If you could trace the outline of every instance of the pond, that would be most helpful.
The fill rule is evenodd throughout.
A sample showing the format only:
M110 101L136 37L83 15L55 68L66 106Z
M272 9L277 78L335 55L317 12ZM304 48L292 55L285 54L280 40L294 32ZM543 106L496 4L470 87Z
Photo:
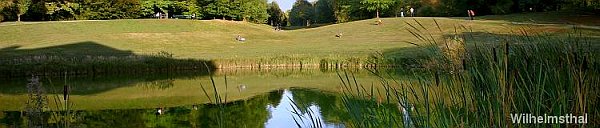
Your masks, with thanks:
M358 84L367 87L381 84L380 78L365 70L351 70L339 71L312 69L264 69L262 70L222 70L215 72L212 78L205 74L197 73L186 73L151 75L125 75L61 78L40 78L46 102L43 109L41 125L65 127L67 125L71 127L246 127L250 128L261 127L273 128L290 127L309 127L318 125L322 127L345 127L347 123L353 121L344 105L343 88L341 78L346 74L350 75L352 79L356 79ZM28 92L33 90L27 88L28 78L5 80L0 84L3 88L0 92L0 127L26 126L25 120L31 119L25 113L32 110L26 103L32 99ZM400 117L402 113L400 107L394 104L383 104L385 110ZM64 83L70 87L67 106L64 101L63 88ZM351 100L362 100L369 102L368 98Z

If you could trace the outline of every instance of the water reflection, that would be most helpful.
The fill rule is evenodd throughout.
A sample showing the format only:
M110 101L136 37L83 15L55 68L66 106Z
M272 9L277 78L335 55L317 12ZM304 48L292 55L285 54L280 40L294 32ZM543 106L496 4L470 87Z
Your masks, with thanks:
M257 128L261 127L272 128L292 127L297 126L296 122L303 127L310 127L315 125L315 122L305 119L314 119L318 124L328 128L343 127L342 120L348 118L346 113L341 110L331 110L337 105L334 101L329 104L324 104L314 97L319 97L340 98L334 93L325 93L312 89L291 89L279 90L256 96L250 99L226 103L223 107L213 104L206 104L190 105L161 108L162 114L156 114L157 109L125 109L103 110L79 110L74 112L75 117L68 125L75 127L201 127L205 128L216 127L242 127ZM0 127L23 127L25 118L23 113L19 111L3 111L0 115ZM47 126L62 126L59 117L52 116L58 112L45 112ZM298 110L300 114L294 114L294 109Z
M207 88L209 95L214 96L214 92L209 79L205 76L186 75L156 76L115 76L73 79L67 81L73 90L70 101L74 104L72 108L74 115L68 122L72 127L200 127L204 128L217 127L242 127L255 128L264 127L271 128L292 127L297 126L296 122L305 128L317 124L327 127L343 127L353 121L349 113L345 111L340 92L339 78L336 72L325 72L318 70L285 70L281 71L265 70L267 71L231 72L221 72L214 76L219 94L223 96L227 94L227 103L220 105L211 104L211 100L202 91L202 87ZM24 101L27 101L27 91L23 87L26 81L0 83L3 88L0 92L0 127L23 127L26 118L23 112ZM43 120L49 127L62 125L65 120L60 118L61 112L56 112L55 105L50 101ZM367 72L358 71L354 73L359 84L368 85L378 82L379 78L372 76ZM60 96L60 91L52 91L53 85L61 88L62 84L43 82L48 89L47 94L49 98ZM386 105L390 113L401 115L396 105ZM225 87L224 77L227 77L228 88ZM161 114L157 115L157 108L161 108ZM293 114L295 109L298 114Z
M297 103L293 102L294 96L290 90L284 90L280 103L276 105L268 105L267 108L270 113L270 119L265 123L267 128L277 128L288 127L294 124L299 125L302 127L309 127L314 126L315 123L327 128L343 127L343 125L332 123L325 122L321 113L321 107L314 103L310 103L308 107L303 109L309 111L301 111L298 113L294 113L294 110L299 110Z
M202 92L202 87L206 88L210 96L214 95L211 80L206 76L198 76L186 74L182 75L174 74L165 74L165 76L106 76L75 78L70 78L65 82L72 88L70 99L75 104L71 109L76 110L132 109L143 108L172 107L177 106L207 103L211 100ZM341 89L339 85L339 78L336 72L323 72L317 69L311 70L305 69L303 70L278 70L226 71L218 72L214 77L215 83L217 90L221 94L227 94L228 101L243 100L261 94L292 87L311 88L332 92L339 92ZM0 111L22 111L27 97L26 79L21 80L5 81L0 80L0 86L4 89L0 89ZM49 97L61 96L64 83L63 78L57 78L53 79L45 78L40 79L46 90ZM377 77L372 76L366 71L354 73L363 85L369 85L378 81ZM224 87L225 83L226 76L229 88ZM48 106L55 106L52 102Z

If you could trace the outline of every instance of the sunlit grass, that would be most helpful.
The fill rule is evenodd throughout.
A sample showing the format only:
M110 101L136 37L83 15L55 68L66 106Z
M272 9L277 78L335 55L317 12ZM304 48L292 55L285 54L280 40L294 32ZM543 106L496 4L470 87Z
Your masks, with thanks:
M330 25L315 28L284 31L273 31L270 26L249 23L217 20L203 21L179 20L125 20L103 21L55 22L5 26L0 26L0 39L0 47L5 50L0 57L12 57L27 56L31 53L50 54L66 57L77 53L88 54L82 50L95 48L79 47L60 47L57 51L66 51L47 53L52 50L42 48L61 46L83 42L93 42L113 49L98 49L89 52L106 55L117 54L114 50L123 51L129 51L133 54L140 55L147 55L164 51L173 54L175 58L189 58L213 61L219 66L250 67L261 64L270 65L284 65L293 66L302 64L311 65L317 65L323 60L331 60L328 62L352 63L346 61L353 60L365 64L373 52L381 52L404 48L415 48L414 46L403 42L417 42L413 35L406 31L410 26L405 23L417 21L433 28L430 18L383 18L384 25L372 25L373 19ZM499 34L506 33L519 29L520 25L515 25L508 22L469 21L459 18L438 18L439 24L443 31L432 35L438 37L453 31L456 24L471 28L473 32L487 32ZM564 25L558 26L537 26L541 31L548 30L557 30L556 33L570 28ZM238 34L249 40L242 43L234 40ZM340 38L334 36L339 33L344 33L344 37ZM30 51L28 54L15 51ZM4 48L16 48L12 50Z

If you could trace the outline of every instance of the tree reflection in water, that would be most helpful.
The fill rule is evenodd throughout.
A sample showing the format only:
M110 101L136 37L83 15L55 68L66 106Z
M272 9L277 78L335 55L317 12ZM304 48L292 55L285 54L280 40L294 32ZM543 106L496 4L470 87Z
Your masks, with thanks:
M187 105L178 107L164 108L164 114L160 115L156 115L156 109L128 109L106 110L91 110L75 111L76 117L75 121L71 122L71 126L76 127L199 127L206 128L219 127L217 123L218 119L218 114L222 114L223 127L236 127L259 128L263 127L272 128L297 126L294 120L292 101L296 103L294 107L299 110L301 116L309 116L307 112L311 111L312 118L319 118L319 123L324 127L344 127L344 123L350 122L349 114L343 107L340 94L323 92L319 90L307 89L296 89L279 90L260 95L255 96L249 99L231 102L224 104L225 108L222 112L218 105L212 104ZM17 111L5 111L0 114L0 127L4 126L13 127L22 127L25 119L21 113ZM60 124L48 118L46 126L59 126ZM301 125L311 127L310 119L308 122L299 122ZM52 113L47 112L46 117Z

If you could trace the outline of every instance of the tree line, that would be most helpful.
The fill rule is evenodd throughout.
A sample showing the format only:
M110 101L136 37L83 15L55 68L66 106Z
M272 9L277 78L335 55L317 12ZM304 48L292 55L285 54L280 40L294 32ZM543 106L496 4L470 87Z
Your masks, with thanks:
M134 19L139 18L153 18L158 13L164 14L170 17L177 15L194 15L199 19L222 19L254 22L285 26L287 25L300 26L323 23L338 23L380 17L398 17L403 11L407 16L409 8L414 8L417 16L466 16L466 10L475 10L478 15L503 14L532 12L571 10L600 13L600 0L594 0L320 0L312 2L305 0L296 0L291 10L285 12L280 9L276 2L269 3L265 0L0 0L0 21L16 21L20 20L35 21L76 20Z
M600 0L319 0L315 2L310 2L306 0L297 0L289 13L289 22L293 25L306 25L312 23L338 23L380 17L399 17L403 11L406 16L410 8L414 8L416 16L441 16L445 17L452 16L467 16L467 10L475 10L478 15L506 14L528 12L538 12L557 11L570 10L574 12L590 12L600 16Z
M31 21L73 20L96 20L119 19L153 18L158 13L164 14L170 17L177 15L193 15L200 19L214 19L243 20L258 23L265 23L269 16L267 13L267 4L266 0L2 0L0 3L0 21L5 20L10 20L15 21L21 19Z

